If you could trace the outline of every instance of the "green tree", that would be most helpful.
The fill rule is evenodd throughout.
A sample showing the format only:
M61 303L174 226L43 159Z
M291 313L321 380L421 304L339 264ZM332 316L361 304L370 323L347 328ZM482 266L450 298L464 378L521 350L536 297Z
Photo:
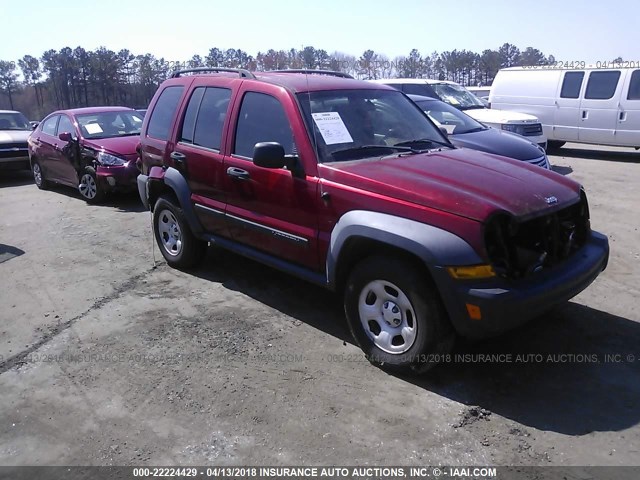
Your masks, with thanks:
M12 110L14 109L13 96L18 90L19 86L17 81L18 75L15 71L16 67L15 62L11 61L6 61L0 60L0 91L1 91L8 96L10 107Z

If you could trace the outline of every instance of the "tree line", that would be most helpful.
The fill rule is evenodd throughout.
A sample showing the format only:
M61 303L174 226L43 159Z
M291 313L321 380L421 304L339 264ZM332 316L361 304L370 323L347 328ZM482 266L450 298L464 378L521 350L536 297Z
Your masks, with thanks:
M190 60L179 62L158 58L151 54L135 55L126 49L115 52L102 46L90 52L81 47L45 51L39 58L27 55L16 61L0 60L0 108L18 109L31 119L40 119L55 109L103 105L123 105L138 108L145 108L158 86L177 68L217 67L240 68L256 71L262 71L294 68L338 70L362 79L371 79L401 77L451 80L464 85L490 85L499 69L513 66L540 65L555 62L553 55L546 56L539 50L531 47L521 50L513 44L505 43L496 50L487 49L480 53L464 50L456 50L439 53L423 54L416 49L411 50L408 55L391 58L368 49L359 57L339 52L328 53L324 50L308 46L301 49L279 50L270 49L253 56L240 49L227 49L211 48L206 56L193 55Z

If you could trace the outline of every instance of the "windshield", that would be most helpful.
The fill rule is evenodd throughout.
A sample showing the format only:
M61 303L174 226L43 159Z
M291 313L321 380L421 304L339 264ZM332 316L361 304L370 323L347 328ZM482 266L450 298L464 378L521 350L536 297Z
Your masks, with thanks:
M431 85L437 93L441 100L459 109L480 108L485 108L485 107L482 101L463 87L456 84L439 83Z
M407 151L414 151L410 146L415 143L422 149L450 146L439 130L418 107L398 91L367 89L363 90L339 90L299 93L298 97L308 126L312 126L311 137L316 139L321 162L377 157Z
M140 132L143 121L142 116L137 112L130 109L125 111L112 111L95 113L89 114L77 115L77 121L84 138L93 139L138 135Z
M19 112L0 112L0 130L32 130L29 122L23 114Z
M436 100L424 100L415 102L423 110L436 125L444 127L449 134L463 134L488 128L466 114L455 108L443 102Z

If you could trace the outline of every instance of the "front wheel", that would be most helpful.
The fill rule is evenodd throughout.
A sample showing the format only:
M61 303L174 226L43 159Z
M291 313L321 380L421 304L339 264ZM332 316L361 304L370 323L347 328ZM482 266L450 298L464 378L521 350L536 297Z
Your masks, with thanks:
M207 243L194 236L184 216L183 210L174 204L171 198L162 196L158 199L154 208L153 223L155 238L162 254L169 265L175 268L183 269L192 268L201 262L206 253Z
M100 187L98 183L95 169L91 167L86 167L81 177L78 189L79 192L86 202L92 204L99 203L105 198L105 192Z
M426 277L426 273L416 268L403 258L391 258L374 256L361 261L353 270L347 282L345 294L345 310L350 330L355 340L373 364L385 369L405 373L423 373L441 361L443 355L450 352L455 337L446 313L434 286Z

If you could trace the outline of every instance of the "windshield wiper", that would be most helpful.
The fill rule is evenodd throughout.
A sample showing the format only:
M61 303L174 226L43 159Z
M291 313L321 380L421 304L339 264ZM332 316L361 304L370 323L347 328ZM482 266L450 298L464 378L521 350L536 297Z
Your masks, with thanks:
M483 105L473 105L469 106L465 106L457 107L461 110L479 109L483 109L487 108Z
M416 153L419 153L423 150L415 149L409 146L405 146L398 144L392 146L388 145L365 145L343 149L332 152L331 155L333 156L362 151L373 150L379 149L382 150L391 150L396 151Z
M452 143L444 142L427 138L422 138L424 139L419 139L411 140L400 142L393 146L398 147L410 146L414 144L426 144L424 143L438 145L449 147L453 147Z

